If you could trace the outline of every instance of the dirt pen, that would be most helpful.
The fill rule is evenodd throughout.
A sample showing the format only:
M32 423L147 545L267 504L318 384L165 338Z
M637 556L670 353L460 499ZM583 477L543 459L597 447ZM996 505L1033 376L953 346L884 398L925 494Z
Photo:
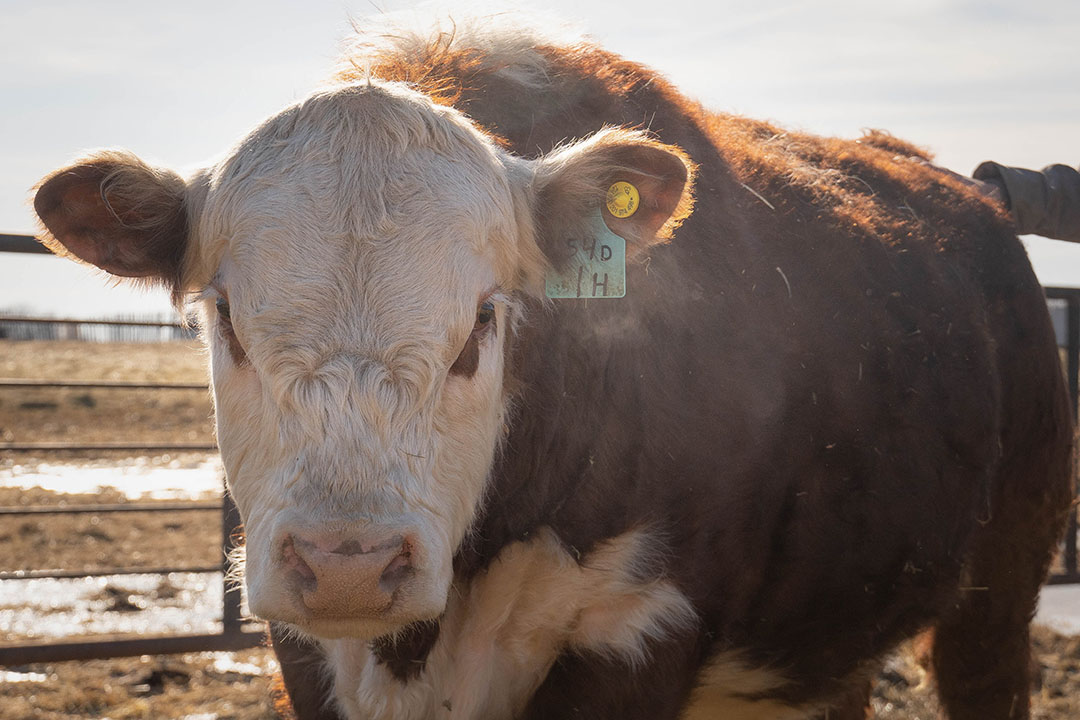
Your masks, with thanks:
M5 451L0 462L0 507L44 506L89 509L84 513L63 515L31 514L6 517L0 522L0 573L65 568L80 573L103 567L150 569L161 566L211 568L221 564L219 465L212 452L48 451ZM103 444L120 438L143 446L209 443L213 431L202 348L191 340L138 344L0 340L0 377L11 379L159 382L196 386L163 391L131 387L67 388L23 385L0 388L0 441L9 446L53 442ZM271 683L276 664L266 647L242 650L194 652L72 662L31 663L0 668L0 718L186 718L190 720L272 718ZM0 630L4 643L56 641L94 633L173 634L211 633L221 629L221 575L175 573L123 575L77 579L5 580L0 584ZM1038 627L1034 633L1034 717L1049 720L1080 717L1080 640ZM929 720L936 715L933 692L916 645L907 644L888 660L878 679L874 699L877 717L891 720ZM204 503L208 510L104 512L99 507L138 503ZM75 476L92 478L82 488L68 481ZM49 486L49 477L60 478L59 486Z

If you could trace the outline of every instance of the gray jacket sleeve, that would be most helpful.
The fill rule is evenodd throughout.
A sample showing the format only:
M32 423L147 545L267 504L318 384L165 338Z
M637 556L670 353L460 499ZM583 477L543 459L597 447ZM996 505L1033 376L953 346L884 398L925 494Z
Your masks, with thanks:
M1049 166L1038 172L1025 169L1003 166L993 162L984 162L972 173L975 179L993 183L1004 189L1006 201L1015 221L1018 234L1036 234L1046 237L1080 242L1080 172L1068 166L1059 164Z

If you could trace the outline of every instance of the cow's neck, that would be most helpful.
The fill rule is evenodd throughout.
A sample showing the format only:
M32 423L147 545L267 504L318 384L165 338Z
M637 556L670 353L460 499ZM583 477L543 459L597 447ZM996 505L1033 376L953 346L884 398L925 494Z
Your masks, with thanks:
M447 609L439 625L411 628L392 644L345 640L323 641L327 662L334 678L334 695L347 718L423 718L438 715L450 718L510 718L519 714L560 654L566 651L601 653L634 664L644 658L646 640L687 632L698 622L688 601L671 582L648 572L663 549L651 533L639 529L605 541L579 562L549 530L542 530L527 541L508 544L487 569L451 588Z

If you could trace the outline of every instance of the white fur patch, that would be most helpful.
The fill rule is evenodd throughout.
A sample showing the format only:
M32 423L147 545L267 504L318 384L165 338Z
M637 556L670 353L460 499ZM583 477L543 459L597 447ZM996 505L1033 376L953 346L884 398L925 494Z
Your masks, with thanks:
M493 720L518 716L559 655L566 650L605 653L632 666L645 661L645 640L663 637L693 626L697 619L686 597L665 579L642 580L639 570L656 556L657 541L645 532L630 532L602 544L579 563L560 545L552 532L545 530L529 541L507 546L486 572L466 584L453 586L438 638L419 677L402 684L371 653L366 642L355 640L322 641L333 677L336 699L346 717L360 719L482 718Z
M548 60L538 47L575 47L590 41L581 27L556 14L539 12L535 6L514 7L512 11L487 12L467 2L456 2L463 7L433 7L426 3L420 8L383 13L358 19L353 24L355 34L347 41L336 74L356 80L357 71L368 73L374 58L381 56L412 58L421 56L433 47L453 51L464 49L476 50L475 60L483 71L491 71L504 80L512 80L523 88L541 89L552 84Z
M787 683L780 674L773 671L748 665L736 650L715 655L700 673L698 679L698 686L682 716L683 720L798 720L809 717L820 708L807 706L793 706L769 699L751 699L747 697L778 689Z

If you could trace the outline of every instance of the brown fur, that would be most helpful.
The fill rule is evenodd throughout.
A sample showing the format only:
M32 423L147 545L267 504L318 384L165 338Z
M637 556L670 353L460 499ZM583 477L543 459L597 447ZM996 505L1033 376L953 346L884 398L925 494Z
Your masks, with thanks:
M280 664L281 682L275 682L275 689L280 685L287 694L275 696L275 708L283 720L317 718L324 720L338 720L339 716L329 701L329 681L324 671L322 656L315 645L302 642L274 623L270 623L269 630L272 646Z

